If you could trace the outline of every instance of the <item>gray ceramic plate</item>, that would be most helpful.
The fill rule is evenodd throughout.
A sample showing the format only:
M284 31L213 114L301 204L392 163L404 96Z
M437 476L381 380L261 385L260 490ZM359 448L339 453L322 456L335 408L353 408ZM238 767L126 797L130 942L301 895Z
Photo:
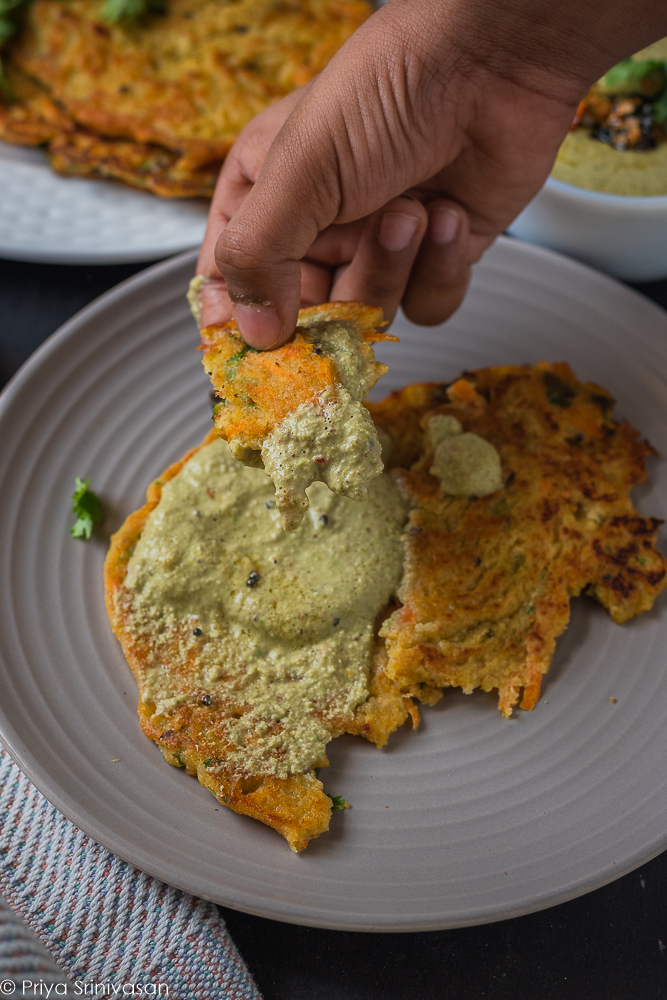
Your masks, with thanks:
M196 258L188 254L146 271L90 305L41 348L7 389L0 406L0 614L0 726L3 742L30 778L71 820L115 853L167 882L230 906L277 919L340 929L409 930L452 927L525 913L574 897L619 876L667 847L667 605L663 599L656 610L620 628L593 601L578 599L535 710L504 720L490 695L449 692L435 709L425 709L419 731L401 730L383 751L350 736L333 742L326 788L351 800L353 809L333 816L332 829L297 857L273 831L224 809L187 774L167 766L137 724L135 683L106 621L102 590L103 538L84 543L69 538L69 501L75 475L90 476L108 511L106 533L141 503L147 482L201 438L211 425L208 389L183 295ZM391 365L382 393L416 379L451 379L464 367L566 358L582 378L597 380L617 396L619 410L667 454L667 315L610 279L542 249L502 239L478 267L465 307L446 326L429 330L398 321L401 344L382 344L378 353ZM655 460L649 487L636 491L640 510L657 515L667 512L667 467Z

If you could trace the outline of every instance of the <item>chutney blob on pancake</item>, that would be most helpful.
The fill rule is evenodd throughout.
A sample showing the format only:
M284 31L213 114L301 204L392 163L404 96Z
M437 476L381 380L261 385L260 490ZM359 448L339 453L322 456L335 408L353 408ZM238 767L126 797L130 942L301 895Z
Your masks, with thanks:
M17 144L46 146L54 170L65 175L114 178L164 197L211 197L221 163L241 129L259 112L314 77L373 11L365 0L166 0L159 11L111 24L103 0L35 0L22 12L20 30L3 50L4 86L0 95L0 138Z
M570 598L585 591L598 599L619 624L649 608L667 584L667 564L655 546L660 519L638 515L628 497L632 486L646 479L645 460L655 452L629 424L612 419L613 398L594 384L579 382L566 364L543 364L468 371L456 382L415 384L366 407L383 435L384 473L371 481L367 504L356 503L315 482L309 489L311 505L298 529L285 533L266 473L238 462L215 431L149 487L147 502L114 535L105 566L106 603L111 623L138 682L140 723L170 764L186 768L223 803L278 830L296 852L328 828L333 805L318 776L329 740L345 732L363 736L381 747L409 715L418 724L417 702L436 703L447 686L498 692L501 712L534 707L558 637L568 623Z

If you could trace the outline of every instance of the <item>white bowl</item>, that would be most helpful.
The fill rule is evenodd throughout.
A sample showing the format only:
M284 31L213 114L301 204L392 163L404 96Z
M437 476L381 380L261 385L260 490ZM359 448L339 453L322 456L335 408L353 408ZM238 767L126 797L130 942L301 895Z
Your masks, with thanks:
M540 192L509 227L510 234L527 241L562 252L622 279L633 281L650 281L667 278L667 196L627 196L595 192L549 178Z

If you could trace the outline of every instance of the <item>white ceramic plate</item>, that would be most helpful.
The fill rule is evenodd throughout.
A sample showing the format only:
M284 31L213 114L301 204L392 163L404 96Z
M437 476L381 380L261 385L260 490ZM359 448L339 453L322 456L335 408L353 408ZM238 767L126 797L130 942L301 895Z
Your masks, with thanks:
M151 194L131 189L117 182L63 177L53 173L42 150L16 146L0 141L0 257L35 262L69 264L108 264L149 260L169 256L200 244L204 233L209 202L202 199L162 200Z
M522 914L571 898L619 876L667 847L667 603L620 628L592 600L576 600L571 627L561 639L537 708L504 720L492 695L449 692L435 709L424 708L422 728L397 732L383 752L351 736L332 742L326 789L351 801L353 810L333 815L331 830L296 857L274 831L223 808L190 776L165 764L157 748L141 734L135 713L136 685L105 619L102 590L103 540L82 543L68 537L70 495L76 475L89 476L105 502L109 531L142 502L147 482L201 438L210 426L209 392L183 296L195 259L189 254L154 267L107 294L73 319L42 347L7 388L0 405L0 616L0 729L4 744L39 788L73 821L114 853L172 884L233 907L278 919L333 928L369 930L410 930L452 927ZM667 454L667 315L612 280L548 251L504 239L478 265L466 304L447 326L429 330L398 321L401 344L383 344L377 353L392 366L382 392L419 379L450 379L463 368L567 358L582 378L597 380L618 397L618 409ZM650 486L636 491L640 510L657 515L667 512L667 466L652 462Z

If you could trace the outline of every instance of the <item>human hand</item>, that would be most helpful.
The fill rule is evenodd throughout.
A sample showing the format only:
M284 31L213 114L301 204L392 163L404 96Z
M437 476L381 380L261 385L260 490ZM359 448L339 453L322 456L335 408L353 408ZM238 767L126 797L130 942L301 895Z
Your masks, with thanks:
M440 249L440 264L449 256L448 276L453 286L453 303L446 313L453 312L462 293L455 280L460 270L460 284L467 283L467 266L456 258L457 240L451 241L452 235L463 236L467 227L467 216L460 206L450 201L434 201L424 210L415 192L394 199L369 218L362 218L346 224L335 224L320 233L301 262L300 306L304 307L327 301L364 301L382 305L386 317L391 320L400 302L410 271L414 271L411 291L415 291L426 260L414 261L425 236ZM202 296L202 324L219 323L232 318L233 312L226 285L215 264L215 247L220 234L253 188L269 148L287 118L303 99L309 84L259 114L243 131L226 160L217 185L200 254L197 271L208 278ZM431 310L444 304L440 301L431 305ZM438 322L441 317L437 313L432 322ZM429 227L427 214L433 218Z
M293 332L299 305L331 300L356 300L382 307L390 320L401 303L408 317L418 323L439 323L457 308L465 294L471 266L543 185L581 96L605 69L658 35L662 27L649 19L647 0L638 0L631 25L604 5L608 16L601 22L596 2L551 4L548 0L508 0L502 6L488 0L391 0L350 38L319 78L260 114L241 134L221 171L197 271L209 278L202 297L204 324L230 319L233 302L243 337L255 347L275 347Z

